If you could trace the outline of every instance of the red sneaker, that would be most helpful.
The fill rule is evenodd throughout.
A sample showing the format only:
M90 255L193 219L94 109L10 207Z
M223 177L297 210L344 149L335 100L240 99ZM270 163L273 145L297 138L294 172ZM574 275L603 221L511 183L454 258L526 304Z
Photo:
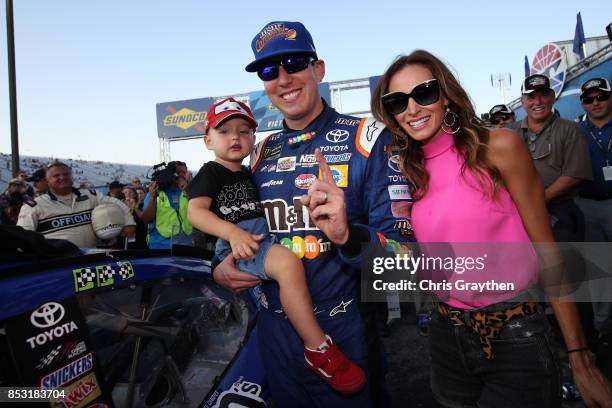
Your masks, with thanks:
M318 351L313 351L305 348L304 354L306 362L315 373L337 391L344 394L352 394L357 392L365 385L366 379L364 372L358 365L350 361L332 341L330 337L326 335L328 347L326 350Z

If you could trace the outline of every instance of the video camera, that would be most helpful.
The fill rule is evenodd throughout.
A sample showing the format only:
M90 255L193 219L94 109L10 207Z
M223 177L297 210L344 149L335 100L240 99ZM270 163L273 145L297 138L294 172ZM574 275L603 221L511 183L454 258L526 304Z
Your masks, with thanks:
M170 188L178 178L178 175L176 171L176 163L172 162L168 163L163 162L154 166L149 170L149 174L152 170L154 172L148 178L152 181L156 181L158 185L158 190L165 190Z

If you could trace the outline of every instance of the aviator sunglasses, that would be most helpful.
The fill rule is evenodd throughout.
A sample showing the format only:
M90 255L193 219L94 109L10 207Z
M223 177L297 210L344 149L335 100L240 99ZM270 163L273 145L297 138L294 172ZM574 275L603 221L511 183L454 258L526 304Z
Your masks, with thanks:
M440 87L437 79L431 79L420 84L413 88L412 92L407 94L403 92L394 92L383 95L381 98L384 110L390 115L396 115L405 111L408 105L409 98L413 98L416 103L422 106L430 105L437 102L439 100L440 92Z
M311 62L315 61L311 56L303 55L299 55L295 56L288 56L284 57L279 60L272 61L267 63L258 69L257 73L260 79L264 81L270 81L278 78L279 72L279 68L281 65L288 74L292 74L306 69Z
M606 101L610 98L610 94L602 94L600 95L593 96L587 97L582 97L581 99L582 103L587 104L585 105L591 104L596 100L600 102L602 102Z

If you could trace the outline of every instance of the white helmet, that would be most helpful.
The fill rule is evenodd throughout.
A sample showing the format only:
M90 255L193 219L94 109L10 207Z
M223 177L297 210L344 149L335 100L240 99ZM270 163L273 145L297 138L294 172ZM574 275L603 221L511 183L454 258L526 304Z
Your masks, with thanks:
M93 209L91 217L93 230L98 238L105 240L109 240L115 238L120 234L124 224L124 215L122 210L117 205L109 203L105 203L99 205Z

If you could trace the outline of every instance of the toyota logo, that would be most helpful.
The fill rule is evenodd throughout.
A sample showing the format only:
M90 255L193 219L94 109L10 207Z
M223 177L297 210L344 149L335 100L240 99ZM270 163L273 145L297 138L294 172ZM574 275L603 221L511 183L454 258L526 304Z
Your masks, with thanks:
M65 314L65 309L61 304L54 302L48 302L39 307L37 310L32 313L30 318L31 322L35 327L42 328L47 328L51 327L55 325L62 320Z
M388 163L389 168L398 173L402 172L401 171L400 166L400 160L399 155L394 155L389 158Z
M343 142L347 140L349 136L349 132L345 130L337 129L335 129L330 131L326 134L326 138L328 142L335 143L339 143Z

